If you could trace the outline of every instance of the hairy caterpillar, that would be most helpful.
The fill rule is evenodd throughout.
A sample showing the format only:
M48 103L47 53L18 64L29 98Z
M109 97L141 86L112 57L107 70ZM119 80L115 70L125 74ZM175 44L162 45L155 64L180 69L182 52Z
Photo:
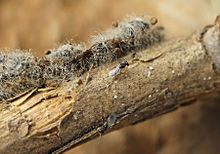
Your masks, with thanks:
M41 85L44 79L42 77L42 71L39 65L38 64L38 60L30 53L26 52L22 52L18 50L15 51L10 53L0 53L0 100L4 100L12 97L16 95L17 94L21 93L30 88L35 87Z
M91 61L91 63L92 61L94 66L98 66L104 63L113 61L123 56L128 54L128 53L144 49L154 44L155 43L159 42L164 38L163 31L163 27L155 25L157 24L157 19L153 17L152 18L144 17L130 17L130 18L126 20L116 24L113 28L108 30L102 34L95 37L92 41L92 45L90 49L93 54Z
M112 28L102 34L97 36L91 41L92 43L88 49L81 45L73 44L68 44L62 45L57 48L48 51L44 57L40 58L34 57L31 53L19 51L15 51L10 53L0 53L0 101L4 101L32 88L46 86L58 86L64 82L73 80L75 78L81 76L85 72L91 69L113 61L132 52L135 52L146 48L162 40L164 36L162 27L156 25L157 23L156 18L138 17L134 17L118 23Z
M85 49L82 45L74 44L68 44L60 46L56 49L51 50L51 53L47 55L42 59L42 64L43 62L45 67L46 66L44 70L44 75L43 75L46 80L46 83L49 84L53 84L62 83L63 81L67 81L72 79L73 75L77 75L76 73L78 72L78 68L80 64L76 63L76 57L81 56L83 52ZM83 61L80 62L83 63Z

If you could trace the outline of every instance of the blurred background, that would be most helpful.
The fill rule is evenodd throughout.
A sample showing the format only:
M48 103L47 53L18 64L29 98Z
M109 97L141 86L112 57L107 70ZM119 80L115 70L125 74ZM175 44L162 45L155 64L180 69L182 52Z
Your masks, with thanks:
M205 25L212 23L218 13L220 14L220 0L137 0L59 0L0 0L0 49L12 49L16 48L27 49L31 49L34 54L41 57L47 49L55 47L56 45L70 41L88 43L91 37L111 26L114 22L124 18L127 15L139 15L148 14L158 18L160 24L166 28L166 34L167 38L186 36L200 29ZM219 99L212 97L213 99L204 100L187 107L183 108L158 118L108 134L69 151L65 154L162 154L217 154L220 150L219 144L220 136L220 125L219 121L220 113L220 107L217 103Z

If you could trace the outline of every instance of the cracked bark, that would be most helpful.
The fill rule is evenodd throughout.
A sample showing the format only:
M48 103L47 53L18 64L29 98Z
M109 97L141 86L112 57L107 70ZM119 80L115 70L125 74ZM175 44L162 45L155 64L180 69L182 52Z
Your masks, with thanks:
M145 120L153 118L174 110L182 106L193 103L199 96L213 94L218 92L220 88L219 64L220 58L218 60L220 39L219 17L217 17L215 25L207 28L202 33L199 40L197 34L184 38L169 40L154 46L146 50L138 52L135 58L129 55L115 62L90 71L74 81L69 82L58 88L34 89L17 97L9 104L0 104L0 153L59 153L83 143L96 137L126 126L138 123ZM115 78L109 77L109 71L117 66L124 59L128 61L130 65L124 69Z

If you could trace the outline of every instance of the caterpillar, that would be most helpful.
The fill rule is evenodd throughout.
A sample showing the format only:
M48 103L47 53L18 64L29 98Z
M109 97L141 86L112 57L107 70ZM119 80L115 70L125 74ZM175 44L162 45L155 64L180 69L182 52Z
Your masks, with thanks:
M54 82L55 85L63 82L63 81L67 81L71 80L75 73L75 75L81 70L78 68L82 68L79 63L76 63L76 57L81 56L83 52L85 49L85 47L81 45L77 44L73 44L69 43L69 44L62 45L60 46L56 49L51 50L50 54L46 55L41 61L43 61L40 63L44 63L44 67L45 67L43 76L46 80L46 84L52 86ZM83 65L83 61L82 62L81 60L81 65ZM79 73L77 74L81 74L83 73Z
M163 27L157 25L157 18L143 17L131 17L121 22L114 24L114 26L101 34L93 37L88 49L83 45L67 43L50 50L41 58L35 57L29 52L24 52L19 50L9 53L0 52L0 101L5 101L32 88L50 86L58 86L64 82L71 81L80 76L91 69L116 60L121 57L133 52L133 53L146 48L154 44L163 40L164 36L163 31Z
M14 52L6 53L0 53L0 100L5 100L14 96L17 94L21 93L30 88L35 87L41 85L44 79L42 77L42 72L41 68L38 64L38 59L33 56L30 52L23 52L19 50L15 50Z
M157 19L153 17L151 18L145 16L143 17L130 17L122 22L118 23L112 28L101 34L93 38L91 45L92 44L90 49L93 55L90 61L92 62L95 67L103 64L109 62L115 61L115 60L132 52L138 51L146 48L154 44L155 43L159 42L164 39L163 27L155 25L157 24Z

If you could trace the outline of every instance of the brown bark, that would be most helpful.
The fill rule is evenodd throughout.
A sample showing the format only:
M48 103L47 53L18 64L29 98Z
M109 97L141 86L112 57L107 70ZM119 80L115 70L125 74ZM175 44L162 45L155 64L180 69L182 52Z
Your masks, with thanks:
M219 145L220 133L219 134L220 126L219 122L220 111L219 96L214 96L210 97L200 97L199 100L191 105L186 106L179 109L174 112L146 121L137 125L132 126L121 129L97 138L87 143L81 145L75 148L64 153L66 154L104 154L116 154L114 153L123 154L178 154L219 154L220 149Z
M130 55L111 64L92 70L84 75L80 78L65 84L61 87L57 88L34 89L26 94L19 96L9 104L0 104L0 153L45 153L52 152L59 153L65 150L83 143L105 133L161 115L193 102L201 95L216 93L219 89L220 77L218 73L218 69L214 65L218 59L213 60L212 53L208 52L210 46L206 47L203 41L198 41L194 35L191 37L167 41L144 51L138 52L135 58ZM109 71L119 64L118 63L126 58L130 65L124 69L115 78L109 77ZM213 39L212 41L220 41ZM208 35L207 37L213 37Z

